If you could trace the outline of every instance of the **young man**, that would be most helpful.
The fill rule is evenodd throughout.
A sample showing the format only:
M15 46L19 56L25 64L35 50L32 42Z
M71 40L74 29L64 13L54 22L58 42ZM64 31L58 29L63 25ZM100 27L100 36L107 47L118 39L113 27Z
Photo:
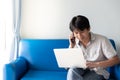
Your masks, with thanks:
M109 74L106 70L107 67L115 65L119 63L120 61L118 57L116 52L110 42L105 36L93 33L90 30L90 26L89 21L85 16L79 15L74 17L73 18L70 23L70 29L72 32L69 37L70 46L68 47L73 48L81 48L84 54L85 60L86 58L87 64L86 62L87 69L78 68L74 67L75 68L70 68L67 75L67 80L104 80L109 78Z

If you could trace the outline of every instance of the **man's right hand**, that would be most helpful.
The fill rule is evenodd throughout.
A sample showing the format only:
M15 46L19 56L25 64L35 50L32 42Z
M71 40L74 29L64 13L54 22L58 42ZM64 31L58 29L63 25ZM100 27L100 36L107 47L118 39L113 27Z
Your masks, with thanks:
M70 48L73 48L74 47L76 43L75 38L73 33L69 35L69 38Z

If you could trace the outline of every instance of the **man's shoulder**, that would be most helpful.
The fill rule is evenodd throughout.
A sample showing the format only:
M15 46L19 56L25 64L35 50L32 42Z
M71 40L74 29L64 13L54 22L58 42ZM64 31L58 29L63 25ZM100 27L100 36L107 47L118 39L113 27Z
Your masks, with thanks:
M96 38L94 39L100 40L104 40L109 39L107 37L101 34L93 33L91 34Z

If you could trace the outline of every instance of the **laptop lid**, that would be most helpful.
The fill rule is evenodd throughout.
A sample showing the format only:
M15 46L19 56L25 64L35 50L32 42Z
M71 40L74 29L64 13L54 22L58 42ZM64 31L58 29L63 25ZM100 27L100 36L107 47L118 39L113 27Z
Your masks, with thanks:
M81 68L86 68L86 59L85 61L83 53L81 49L82 48L61 48L59 49L54 49L54 53L59 67L64 68L76 67Z

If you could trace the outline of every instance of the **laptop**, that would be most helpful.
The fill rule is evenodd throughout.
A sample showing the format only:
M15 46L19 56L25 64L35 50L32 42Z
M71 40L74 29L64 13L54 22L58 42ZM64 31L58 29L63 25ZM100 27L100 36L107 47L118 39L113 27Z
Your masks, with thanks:
M81 49L82 48L61 48L57 49L54 49L54 53L59 67L62 68L68 68L72 67L81 68L86 68L86 59L85 61L83 53Z

